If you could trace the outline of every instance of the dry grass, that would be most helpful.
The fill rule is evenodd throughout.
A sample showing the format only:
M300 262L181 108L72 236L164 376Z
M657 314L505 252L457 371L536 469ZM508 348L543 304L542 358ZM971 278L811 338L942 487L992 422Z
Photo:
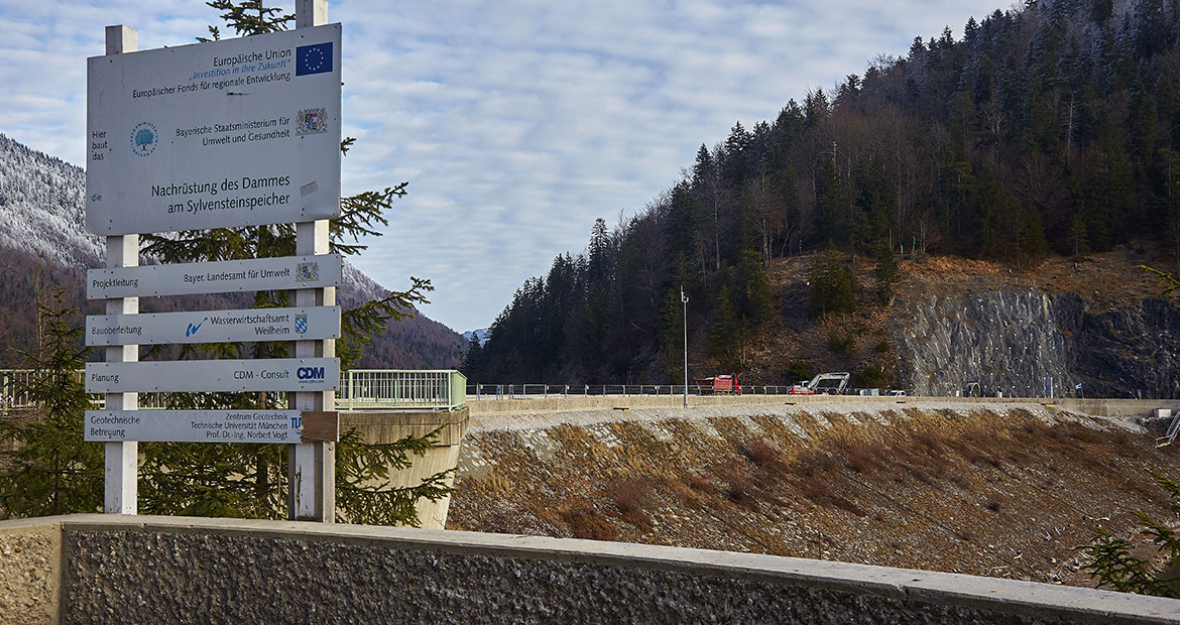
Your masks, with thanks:
M805 476L802 482L801 489L804 496L813 501L818 501L826 498L830 496L831 492L828 480L818 474L814 474L809 476Z
M730 478L727 482L724 492L727 498L731 501L738 504L749 506L755 504L755 498L752 492L752 484L746 479L742 477L736 476Z
M618 539L619 533L614 525L590 508L579 508L565 512L562 516L572 534L576 538L595 540L614 541Z
M558 446L554 460L540 464L525 445L489 432L476 446L495 467L480 480L462 479L452 506L452 527L786 554L1046 581L1056 569L1046 562L1073 559L1073 546L1087 542L1095 518L1116 530L1133 527L1132 509L1167 516L1159 490L1143 469L1161 468L1175 476L1180 455L1173 449L1156 450L1145 437L1118 430L1099 430L1087 422L1050 424L1027 412L924 413L911 408L883 415L890 425L863 414L850 419L830 414L709 420L711 428L681 420L662 423L672 440L655 440L646 428L610 427L620 444L608 447L584 427L556 426L547 431ZM801 438L791 430L796 423L810 436ZM1023 558L1011 559L1015 548L1023 550Z
M744 449L745 456L753 462L764 467L771 467L780 464L779 455L778 451L768 444L765 439L752 439L745 444Z
M851 470L857 473L863 473L871 469L875 469L881 466L880 453L880 448L872 443L861 440L846 441L841 445L846 464Z
M607 491L607 495L621 515L624 520L646 531L651 529L652 525L650 517L645 509L650 497L650 486L644 481L629 479L622 479L613 483Z

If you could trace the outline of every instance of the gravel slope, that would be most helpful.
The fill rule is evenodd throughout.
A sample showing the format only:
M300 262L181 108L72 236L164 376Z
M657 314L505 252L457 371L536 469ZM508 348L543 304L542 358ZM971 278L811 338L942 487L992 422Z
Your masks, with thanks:
M482 415L474 419L461 453L457 493L451 504L448 526L455 529L587 538L765 553L1083 585L1090 585L1075 547L1085 543L1100 524L1122 534L1134 529L1135 509L1159 519L1176 518L1146 469L1180 479L1177 448L1154 449L1153 435L1130 423L1058 411L1049 407L1010 404L970 412L965 406L930 401L884 409L879 405L841 405L841 414L800 406L738 406L679 409L575 412L556 415Z

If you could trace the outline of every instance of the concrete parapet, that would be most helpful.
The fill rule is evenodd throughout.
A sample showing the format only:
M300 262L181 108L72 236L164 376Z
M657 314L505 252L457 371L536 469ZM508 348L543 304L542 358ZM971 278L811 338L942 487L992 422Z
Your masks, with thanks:
M1055 401L1057 405L1063 408L1095 416L1125 418L1153 416L1155 409L1166 408L1174 411L1180 408L1180 400L1122 399L1101 399L1067 398L1047 401Z
M1176 623L1180 618L1180 601L1026 582L763 555L580 540L394 528L265 521L100 515L75 515L19 524L0 523L0 536L58 534L61 545L58 584L61 623L117 622L411 622L456 623L642 622L647 623L754 622L819 625L856 622L965 624L969 623L1088 624ZM0 576L29 567L24 560L0 559ZM12 622L15 613L0 612L0 622Z
M1174 412L1180 409L1180 400L1165 400L1049 398L984 398L962 397L823 395L723 395L719 396L689 396L689 407L736 405L826 405L837 411L841 403L876 404L907 404L917 402L931 402L978 405L981 409L990 406L1019 404L1054 405L1061 408L1095 416L1128 418L1149 416L1155 408L1171 408ZM555 396L534 398L472 400L467 403L472 416L502 414L531 414L628 408L679 408L683 406L683 397L666 395Z
M469 409L463 408L455 411L355 411L340 413L340 430L344 432L354 428L363 435L366 443L376 445L393 443L407 436L422 437L439 429L434 447L423 456L412 458L413 464L410 468L392 472L390 476L391 486L415 486L431 476L457 467L462 438L467 429L469 421ZM444 529L451 497L447 496L436 501L420 500L415 506L423 529ZM448 486L453 486L454 476L453 472L445 481Z

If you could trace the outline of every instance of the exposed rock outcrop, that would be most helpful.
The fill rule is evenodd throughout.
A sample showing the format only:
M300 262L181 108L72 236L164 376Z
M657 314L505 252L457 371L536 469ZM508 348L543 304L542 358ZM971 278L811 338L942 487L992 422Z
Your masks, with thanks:
M964 392L968 383L979 382L981 393L1026 396L1074 396L1078 394L1112 397L1180 398L1180 308L1165 300L1149 300L1100 312L1089 310L1083 297L1075 294L1047 294L1036 291L999 291L952 297L933 297L910 308L912 323L895 329L895 339L902 347L902 380L907 380L917 395L948 395Z

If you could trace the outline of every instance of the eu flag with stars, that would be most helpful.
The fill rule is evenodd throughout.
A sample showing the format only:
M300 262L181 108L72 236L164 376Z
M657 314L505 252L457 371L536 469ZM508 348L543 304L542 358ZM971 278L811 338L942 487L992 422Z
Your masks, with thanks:
M331 72L333 68L333 46L332 42L296 47L296 76L308 75Z

